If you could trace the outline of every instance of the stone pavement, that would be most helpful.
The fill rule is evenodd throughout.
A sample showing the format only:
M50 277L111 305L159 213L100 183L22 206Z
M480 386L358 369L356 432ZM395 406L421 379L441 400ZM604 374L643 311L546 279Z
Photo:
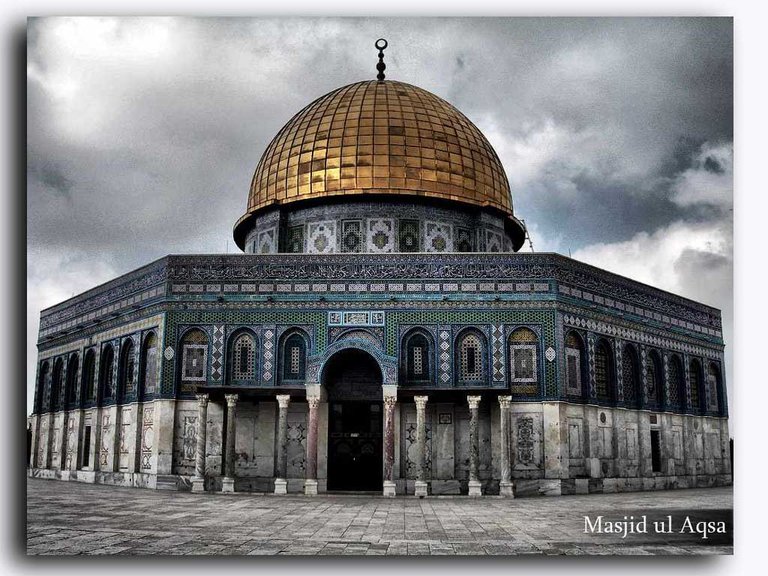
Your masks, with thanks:
M494 555L533 554L603 555L608 554L732 554L732 492L731 487L654 492L509 499L498 498L439 497L386 499L378 496L337 495L312 497L245 494L198 494L147 490L27 478L27 554L34 555L116 554L133 555ZM584 515L619 521L624 515L647 516L650 533L630 535L624 540L617 535L585 533ZM678 531L688 515L694 527L700 521L726 521L728 534L701 536ZM653 521L663 519L672 514L674 533L659 534L650 529Z

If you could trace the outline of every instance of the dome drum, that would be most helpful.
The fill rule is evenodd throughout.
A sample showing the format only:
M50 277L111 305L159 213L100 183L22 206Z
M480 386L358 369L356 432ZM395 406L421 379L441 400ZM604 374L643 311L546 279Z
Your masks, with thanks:
M356 253L431 252L512 252L516 241L508 232L505 215L476 209L465 204L442 202L420 198L406 200L382 195L356 200L327 199L321 203L304 203L273 209L265 209L251 219L248 232L242 242L245 253Z

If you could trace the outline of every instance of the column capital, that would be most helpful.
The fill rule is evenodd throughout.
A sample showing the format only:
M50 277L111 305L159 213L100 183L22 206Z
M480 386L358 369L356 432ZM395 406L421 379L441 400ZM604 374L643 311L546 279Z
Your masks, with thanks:
M238 401L239 397L239 395L235 393L236 394L225 394L225 397L227 404L228 407L233 408L235 407Z
M481 396L477 395L468 395L467 398L468 403L470 409L474 410L478 408L481 401Z
M307 398L307 402L309 406L310 409L316 409L318 406L320 402L320 397L314 396Z
M382 387L382 392L385 402L387 398L392 397L397 398L397 392L398 388L396 384L383 384Z
M420 396L414 396L414 401L417 407L417 409L422 410L424 409L428 400L428 396L424 395Z
M512 398L510 395L506 395L508 396L499 396L498 399L499 404L502 409L510 407Z
M276 399L278 403L280 408L287 408L290 402L290 395L286 394L282 395L276 395Z
M397 401L397 397L395 396L385 396L384 399L384 403L385 407L392 407L396 405Z
M198 402L198 406L202 408L206 407L208 403L209 399L209 394L205 393L196 393L196 398Z

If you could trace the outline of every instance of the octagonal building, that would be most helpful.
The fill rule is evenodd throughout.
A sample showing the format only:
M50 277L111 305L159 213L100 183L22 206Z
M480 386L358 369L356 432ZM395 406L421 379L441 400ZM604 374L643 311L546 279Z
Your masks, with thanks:
M507 177L496 153L478 128L451 104L416 86L383 79L353 83L320 97L293 116L268 145L255 171L243 215L234 226L234 239L244 254L168 256L41 312L29 464L30 476L160 489L271 492L377 491L387 495L457 494L518 496L627 491L731 484L721 316L718 310L553 253L517 253L527 237L523 223L515 216Z

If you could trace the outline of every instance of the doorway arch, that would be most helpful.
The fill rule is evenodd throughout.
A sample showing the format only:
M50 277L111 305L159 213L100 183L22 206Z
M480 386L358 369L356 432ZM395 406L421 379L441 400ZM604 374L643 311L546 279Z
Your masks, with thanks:
M383 456L383 407L382 394L383 374L378 361L369 353L357 348L345 348L331 355L323 366L320 381L326 391L328 400L328 490L361 491L381 491L383 484L382 476Z

